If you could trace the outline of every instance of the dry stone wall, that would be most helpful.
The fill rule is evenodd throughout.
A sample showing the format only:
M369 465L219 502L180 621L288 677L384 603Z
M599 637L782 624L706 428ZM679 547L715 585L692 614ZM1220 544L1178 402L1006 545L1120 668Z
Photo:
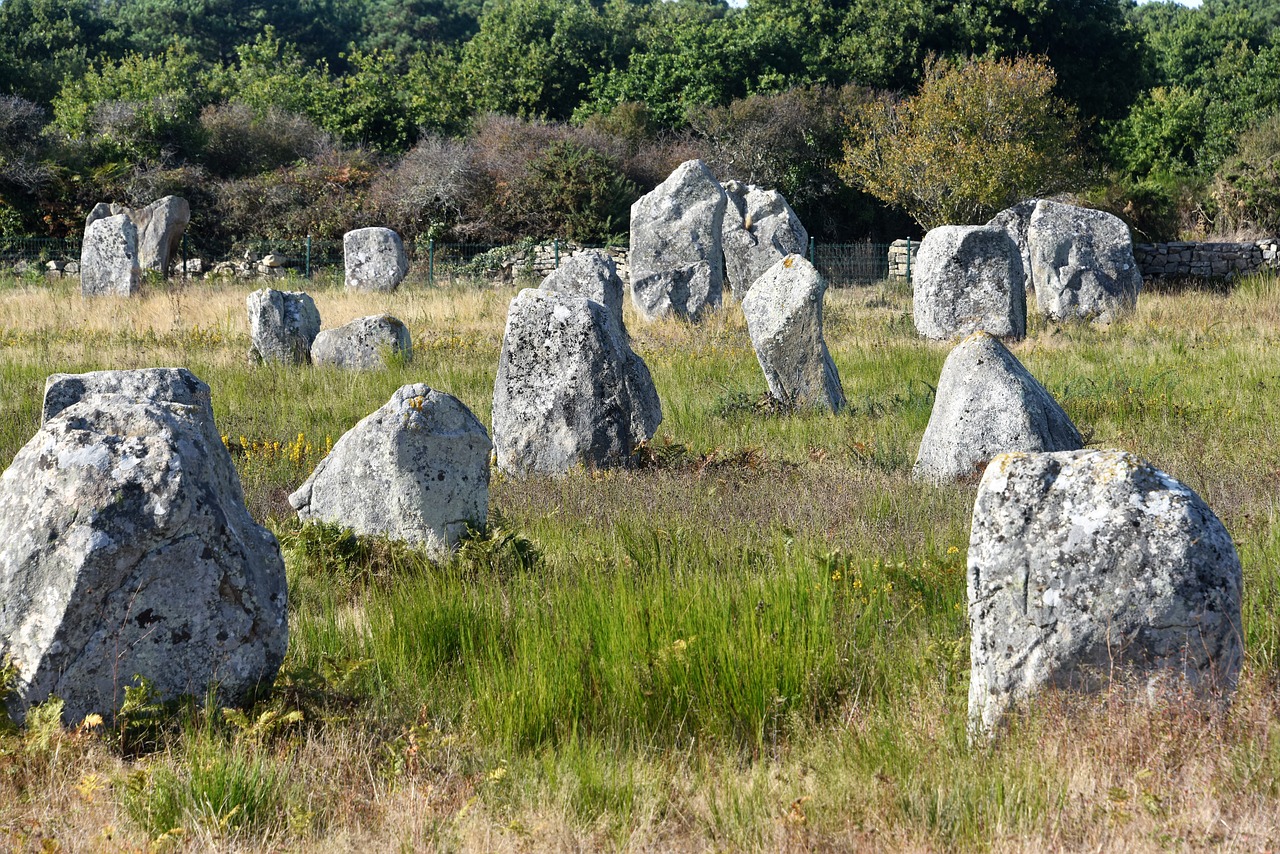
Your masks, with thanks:
M1145 279L1160 278L1231 278L1252 273L1262 269L1280 269L1280 239L1268 238L1252 242L1176 242L1152 244L1134 244L1134 257Z

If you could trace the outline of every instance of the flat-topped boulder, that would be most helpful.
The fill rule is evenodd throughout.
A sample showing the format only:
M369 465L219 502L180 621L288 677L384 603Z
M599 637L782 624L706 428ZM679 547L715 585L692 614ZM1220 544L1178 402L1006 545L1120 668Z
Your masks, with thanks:
M755 281L783 258L791 254L804 255L810 239L806 230L782 193L730 180L722 185L728 202L723 225L723 248L727 275L732 293L741 300Z
M412 360L412 343L408 328L398 319L386 314L362 317L336 328L318 332L311 347L311 362L319 367L324 365L357 370L376 370L387 366L391 360Z
M1039 310L1052 321L1081 320L1106 325L1135 307L1142 284L1142 277L1133 255L1130 232L1122 220L1108 213L1047 200L1039 200L1030 219L1027 233L1032 275Z
M727 201L723 188L702 160L690 160L682 164L659 186L635 202L631 207L629 259L632 301L648 321L672 314L695 321L706 309L721 304L724 281L723 224Z
M1140 696L1176 696L1188 693L1216 701L1234 690L1242 662L1241 567L1233 542L1220 521L1193 490L1125 451L1087 451L1002 455L991 461L981 481L975 502L968 556L968 602L971 633L970 733L979 739L995 733L1008 712L1046 689L1088 692L1114 687L1134 689Z
M392 229L381 227L371 227L353 230L344 234L345 285L348 289L370 291L392 291L398 287L408 272L408 261L400 235Z
M937 483L976 477L996 455L1012 451L1037 452L1077 450L1083 446L1082 437L1065 411L1053 397L999 340L986 333L975 333L955 347L946 359L938 381L935 401L912 472L914 479Z
M93 220L86 228L82 244L80 264L81 294L86 297L107 296L131 296L139 290L141 282L141 271L138 258L138 235L136 226L124 213Z
M201 408L208 420L212 421L213 413L210 387L185 368L164 367L132 370L106 370L75 374L58 373L49 376L46 381L42 410L42 424L70 406L88 397L98 395L118 395L135 402L172 402Z
M790 406L824 408L837 412L845 406L845 398L838 372L827 348L823 334L823 301L827 283L813 266L801 256L793 254L779 260L755 281L743 299L742 306L752 343L772 397Z
M309 362L311 348L320 330L321 319L312 297L303 292L286 292L270 289L262 289L248 295L246 302L252 344L251 355L264 362L286 364L304 364Z
M930 230L921 243L914 268L913 316L917 331L925 337L937 340L952 340L979 331L1006 338L1023 338L1026 331L1026 304L1023 266L1018 247L1003 228L992 226L942 226Z
M397 389L389 401L342 436L302 486L288 498L302 521L317 520L335 523L366 535L384 535L423 546L433 558L443 558L469 529L483 530L488 514L489 463L492 445L483 424L457 398L422 384L410 384Z

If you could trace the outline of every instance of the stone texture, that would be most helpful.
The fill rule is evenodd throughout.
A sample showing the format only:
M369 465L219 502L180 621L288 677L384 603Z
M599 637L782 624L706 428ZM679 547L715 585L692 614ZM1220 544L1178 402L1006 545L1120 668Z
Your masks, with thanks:
M220 703L238 703L259 687L269 687L283 658L287 641L285 569L274 537L249 517L233 463L205 406L96 393L64 409L44 423L0 478L0 653L18 662L19 676L9 711L21 721L29 707L56 695L64 701L64 722L75 725L91 712L111 718L137 675L147 678L164 701L186 695L203 698L211 685L218 685Z
M1128 228L1120 219L1108 213L1041 199L1037 204L1027 229L1032 273L1039 310L1052 320L1086 320L1101 324L1109 323L1135 306L1142 282L1134 257Z
M493 438L500 470L518 476L533 474L562 475L579 464L591 468L626 465L638 443L649 439L661 418L660 410L648 415L635 411L646 403L634 400L628 379L629 347L605 306L584 297L538 289L524 289L511 301L495 385L493 408Z
M1024 285L1028 301L1033 299L1035 293L1028 236L1028 230L1031 217L1039 200L1030 198L996 214L986 225L1003 228L1017 246L1025 274Z
M723 223L727 201L723 188L701 160L691 160L682 164L658 187L635 202L631 209L629 259L632 301L646 319L653 320L673 313L682 318L696 320L706 308L719 305L722 299L724 260L722 241Z
M320 330L321 318L312 298L304 292L285 292L269 289L262 289L249 294L246 300L252 346L251 352L263 361L286 364L303 364L309 362L311 347Z
M562 261L561 266L545 278L539 289L588 299L600 304L615 327L611 333L620 343L623 379L631 409L633 435L647 438L654 435L662 419L660 400L647 365L631 348L628 334L623 319L623 284L616 271L615 262L606 251L589 250Z
M837 412L845 406L845 398L840 379L823 337L823 300L827 285L815 267L800 255L793 254L780 259L753 283L743 299L742 306L752 343L772 397L790 405L804 407L823 407Z
M119 214L94 220L86 226L81 251L81 292L83 296L129 296L137 292L140 285L141 275L138 259L138 240L137 229L127 215Z
M1234 689L1241 664L1241 566L1230 536L1205 503L1180 482L1123 451L1077 451L1046 454L1007 454L994 459L983 476L975 503L968 557L968 599L971 634L970 731L975 737L994 733L1008 710L1046 687L1091 692L1115 683L1145 688L1152 697L1187 691L1217 697Z
M911 475L916 479L939 483L976 476L994 456L1007 452L1067 451L1082 448L1083 439L1066 413L1052 396L997 339L986 333L975 333L951 350L939 377L934 405Z
M784 257L791 254L804 255L808 249L809 239L808 233L781 193L730 180L723 185L728 203L723 224L722 240L727 277L734 295L741 300L755 281Z
M200 408L208 420L213 421L210 387L185 368L151 368L134 370L108 370L76 374L57 373L47 378L42 407L42 424L74 404L88 397L98 395L113 395L122 396L136 403L159 401L177 403Z
M398 233L388 228L370 227L347 232L344 236L345 281L346 288L370 291L391 291L397 288L408 272L408 263L402 241Z
M86 228L97 220L122 214L128 217L137 229L138 262L141 269L155 271L166 277L173 260L180 252L182 236L190 220L190 205L185 199L171 195L163 197L140 209L135 209L115 203L98 203L89 213L86 220Z
M388 358L412 359L412 345L409 330L401 321L389 315L384 314L359 318L339 327L319 332L311 347L311 359L314 364L361 370L373 370L386 367Z
M1017 246L1004 229L992 226L943 226L929 230L921 244L913 273L914 293L913 312L916 329L923 336L937 340L951 340L979 331L1010 338L1024 338L1026 329L1026 305L1023 267Z
M466 406L454 397L421 383L400 387L387 403L344 434L307 480L289 499L303 521L315 519L338 524L367 535L382 535L423 545L434 558L444 557L470 527L483 529L488 513L489 462L492 446L485 428Z

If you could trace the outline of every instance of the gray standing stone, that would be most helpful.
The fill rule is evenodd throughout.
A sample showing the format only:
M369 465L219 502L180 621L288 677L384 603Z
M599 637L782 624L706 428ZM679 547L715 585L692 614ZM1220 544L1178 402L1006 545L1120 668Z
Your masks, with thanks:
M994 733L1009 709L1046 687L1093 692L1114 683L1144 687L1151 695L1188 690L1215 697L1234 690L1242 662L1240 562L1230 536L1203 500L1175 479L1123 451L1077 451L1046 454L1008 454L993 459L982 479L975 504L968 558L968 602L971 631L970 732L979 737Z
M524 289L511 301L495 385L493 408L493 437L499 469L516 476L535 474L561 475L578 465L597 468L627 464L637 444L652 437L646 425L656 425L660 418L639 416L627 380L629 348L605 306L584 297L538 289Z
M623 364L623 377L632 412L633 435L647 438L653 436L662 420L660 401L649 370L643 359L631 349L629 336L623 321L623 283L617 274L615 261L604 251L588 250L569 257L541 283L540 289L589 299L605 307L607 317L616 325L612 334L620 342Z
M137 229L137 250L138 263L141 269L159 272L163 276L167 276L172 262L179 252L182 236L190 220L190 205L185 199L171 195L163 197L140 209L135 209L116 203L99 203L91 210L86 219L86 229L97 220L119 215L126 215Z
M304 364L310 361L310 349L320 330L321 319L312 297L303 292L285 292L269 289L262 289L249 294L246 300L253 354L266 362L289 364Z
M998 454L1015 451L1032 452L1077 450L1084 442L1069 417L1043 385L995 338L985 333L975 333L951 350L939 377L933 409L912 472L912 478L937 483L974 477Z
M89 396L49 418L0 478L0 658L8 656L19 665L16 688L8 709L20 721L30 707L55 695L64 701L63 720L72 726L92 712L111 718L121 705L124 689L144 676L164 701L187 695L201 698L216 684L220 703L244 701L258 687L269 687L283 658L287 644L286 575L275 538L248 515L234 466L204 406L104 394Z
M632 301L648 321L673 313L682 318L696 320L706 308L719 305L722 299L724 262L722 237L726 198L723 188L701 160L691 160L682 164L658 187L635 202L631 207L629 260Z
M488 509L489 463L492 445L482 423L456 398L422 384L411 384L398 389L389 401L342 436L304 484L288 499L303 521L315 519L338 524L368 535L382 535L423 545L434 558L444 557L470 527L480 529L486 524Z
M951 340L981 330L1000 337L1022 338L1026 331L1026 306L1023 265L1016 245L1003 228L991 226L943 226L929 230L921 244L914 269L914 291L913 310L915 326L921 335L936 340Z
M1143 280L1133 255L1130 233L1123 221L1108 213L1041 199L1037 204L1028 226L1028 238L1035 291L1040 311L1052 320L1087 320L1106 325L1135 306Z
M1003 228L1017 246L1025 275L1025 290L1028 301L1034 299L1035 293L1028 236L1030 220L1039 199L1029 199L1021 202L997 214L985 225Z
M837 370L826 346L823 334L823 300L827 285L815 267L801 256L793 254L779 260L752 284L741 303L752 343L772 396L788 405L826 408L837 412L845 406L845 397Z
M389 315L384 314L359 318L339 327L319 332L311 347L311 361L317 366L326 365L359 370L372 370L386 367L389 359L412 360L412 345L409 330L401 321Z
M94 220L86 227L81 250L81 292L83 296L132 296L140 287L141 273L138 260L137 229L127 215L120 214Z
M122 396L136 403L160 401L199 407L210 422L213 418L210 387L185 368L151 368L132 370L108 370L76 374L57 373L47 378L42 407L42 424L72 405L88 397L98 395L111 395Z
M368 291L391 291L397 288L408 272L408 262L400 235L391 229L382 227L368 227L347 232L344 236L345 284L347 288Z
M727 277L734 295L741 300L755 281L785 256L793 254L804 255L809 243L808 233L781 193L730 180L723 185L728 202L723 225L723 247Z

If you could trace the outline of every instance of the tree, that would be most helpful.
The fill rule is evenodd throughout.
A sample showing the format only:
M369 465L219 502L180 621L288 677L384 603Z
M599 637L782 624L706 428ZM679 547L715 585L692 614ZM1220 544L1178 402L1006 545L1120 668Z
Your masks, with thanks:
M849 116L849 135L841 174L880 199L903 208L925 229L944 224L981 223L999 210L1025 198L1067 188L1079 174L1080 157L1076 149L1079 126L1074 109L1052 94L1057 78L1045 58L1001 60L987 58L957 64L931 59L926 64L924 81L917 95L900 100L887 96L853 108Z

